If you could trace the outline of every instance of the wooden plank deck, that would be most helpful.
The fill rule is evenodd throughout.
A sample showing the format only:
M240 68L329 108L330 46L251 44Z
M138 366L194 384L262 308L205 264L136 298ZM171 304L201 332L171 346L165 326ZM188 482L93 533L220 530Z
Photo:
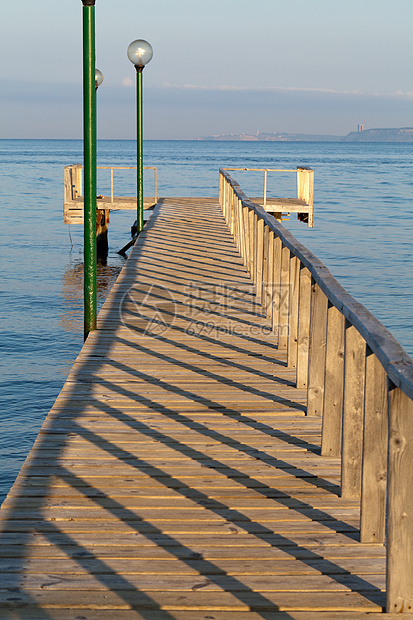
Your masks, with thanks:
M357 619L378 617L385 603L385 547L359 543L359 504L339 498L339 460L320 456L320 419L305 417L305 391L294 388L295 377L255 301L254 289L214 199L164 199L148 222L99 315L98 330L89 336L19 475L0 511L1 546L0 618L159 620Z

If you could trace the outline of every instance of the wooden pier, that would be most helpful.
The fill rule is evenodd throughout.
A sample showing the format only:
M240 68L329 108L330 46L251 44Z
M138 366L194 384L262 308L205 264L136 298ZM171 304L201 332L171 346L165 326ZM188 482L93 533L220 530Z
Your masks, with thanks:
M163 199L144 228L98 317L98 331L90 333L15 483L0 511L1 551L0 619L95 620L356 620L381 617L383 610L410 612L412 518L409 482L413 431L412 390L413 362L380 323L338 285L326 268L263 209L249 201L227 172L221 171L220 200L196 198ZM389 457L387 553L384 545L387 453ZM391 441L386 437L389 416Z

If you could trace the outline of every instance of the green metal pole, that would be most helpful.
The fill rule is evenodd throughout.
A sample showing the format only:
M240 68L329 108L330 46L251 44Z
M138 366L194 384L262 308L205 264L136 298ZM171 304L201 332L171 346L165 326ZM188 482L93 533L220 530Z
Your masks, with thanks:
M136 70L137 96L137 235L143 230L143 67L135 66Z
M95 71L95 0L82 0L83 4L83 108L84 130L84 337L87 338L89 332L96 329L97 305L96 279L97 271L96 244L96 104Z

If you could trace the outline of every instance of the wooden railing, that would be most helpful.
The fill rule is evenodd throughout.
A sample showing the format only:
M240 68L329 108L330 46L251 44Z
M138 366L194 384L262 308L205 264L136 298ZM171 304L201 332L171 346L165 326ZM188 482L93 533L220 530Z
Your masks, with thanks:
M83 166L80 164L74 164L76 165L66 166L64 172L64 202L76 201L82 194L82 176ZM136 170L136 166L98 166L98 169L105 169L110 170L111 200L112 204L114 201L114 170ZM146 167L145 165L144 170L154 170L154 202L157 202L157 167Z
M296 212L299 220L307 222L309 227L314 227L314 206L313 202L314 192L314 171L307 167L303 166L299 166L295 169L281 169L259 168L223 168L222 171L237 171L260 172L264 172L263 183L263 195L262 202L259 201L266 211L272 213L277 220L281 221L283 211L287 212L292 211ZM288 203L284 205L284 209L279 213L275 207L274 209L268 208L267 201L267 184L268 172L287 173L293 173L296 175L297 195L297 203L294 205L293 199L287 199ZM281 206L284 199L280 198L275 200L275 203L281 200ZM300 213L300 207L302 210L304 204L308 207ZM254 202L260 199L254 198Z
M221 168L219 189L221 209L245 263L256 285L257 295L278 336L278 347L287 351L288 366L296 369L298 387L307 387L307 416L322 416L322 434L321 453L325 456L341 456L341 493L343 497L361 499L360 541L367 543L387 543L387 612L413 613L413 487L409 487L413 479L413 361L386 328L339 284L322 262L261 207L250 201L226 171Z

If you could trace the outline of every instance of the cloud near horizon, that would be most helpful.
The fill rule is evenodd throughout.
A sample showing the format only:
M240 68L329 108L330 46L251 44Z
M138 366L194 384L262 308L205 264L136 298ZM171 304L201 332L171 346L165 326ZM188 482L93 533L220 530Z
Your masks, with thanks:
M183 84L173 84L165 81L161 86L161 88L173 90L206 91L224 91L247 92L264 92L272 93L270 92L312 93L342 95L385 97L404 97L409 99L413 98L413 92L404 92L400 90L391 93L367 92L356 90L341 90L329 88L306 87L292 86L279 86L257 87L230 85ZM152 88L156 88L154 85Z

